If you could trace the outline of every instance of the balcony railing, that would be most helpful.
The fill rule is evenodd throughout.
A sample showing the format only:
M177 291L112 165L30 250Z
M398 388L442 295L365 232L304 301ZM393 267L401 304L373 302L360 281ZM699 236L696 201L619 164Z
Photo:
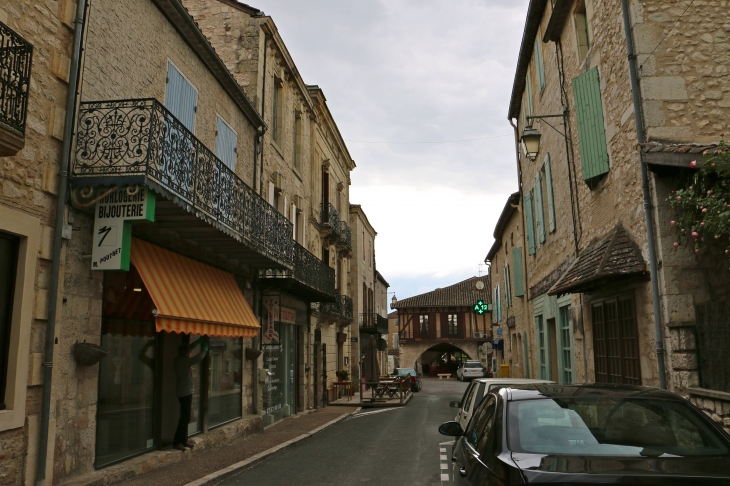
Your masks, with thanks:
M283 278L291 278L301 284L312 290L321 294L327 294L331 299L335 297L335 270L312 254L305 248L297 243L294 243L294 263L293 270L263 270L259 271L259 276L264 279Z
M353 318L353 305L352 300L348 295L337 294L335 302L323 303L319 304L319 313L341 319L350 320Z
M334 235L339 235L341 230L340 223L340 217L338 212L335 208L331 203L321 203L320 221L322 226L328 228Z
M359 321L360 332L371 334L388 334L388 319L376 313L361 313Z
M349 226L345 221L340 221L340 232L337 243L337 246L342 249L351 250L352 248L352 235L351 230Z
M175 118L164 106L154 99L138 99L100 102L85 102L80 105L76 153L72 174L76 185L84 184L85 179L92 185L152 184L153 188L213 225L221 229L254 250L291 269L294 262L294 242L292 238L292 223L256 193Z
M0 121L21 133L25 132L33 47L24 39L0 21Z

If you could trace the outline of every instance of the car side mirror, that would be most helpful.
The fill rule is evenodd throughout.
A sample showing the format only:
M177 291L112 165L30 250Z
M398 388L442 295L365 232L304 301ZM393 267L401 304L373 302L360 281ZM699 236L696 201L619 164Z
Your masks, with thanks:
M450 407L453 408L460 408L461 406L461 405L460 401L451 401L450 403Z
M459 423L455 421L451 421L443 424L439 427L439 433L443 435L455 437L459 437L463 435L463 431Z

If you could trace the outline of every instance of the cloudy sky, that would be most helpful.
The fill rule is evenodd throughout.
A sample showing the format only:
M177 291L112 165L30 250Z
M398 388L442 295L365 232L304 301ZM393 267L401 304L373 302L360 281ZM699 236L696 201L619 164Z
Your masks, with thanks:
M246 2L272 16L306 84L319 84L357 167L352 174L351 203L361 204L376 232L377 267L400 299L446 286L479 274L481 264L493 242L492 231L508 195L517 189L513 133L506 116L528 0L253 0Z

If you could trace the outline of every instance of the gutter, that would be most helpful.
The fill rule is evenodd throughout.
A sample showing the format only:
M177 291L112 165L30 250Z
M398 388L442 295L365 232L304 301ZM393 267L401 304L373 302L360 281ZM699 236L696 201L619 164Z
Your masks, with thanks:
M56 212L52 253L52 270L50 282L48 308L48 321L45 333L44 368L39 445L36 468L36 485L41 486L45 485L51 400L55 338L62 248L62 231L66 205L71 146L74 134L73 132L77 109L83 36L87 6L87 0L78 0L74 24L74 33L70 65L63 142L59 172Z
M647 165L641 161L640 147L639 154L643 199L647 233L647 241L649 256L651 286L653 305L654 323L659 383L660 388L666 389L665 352L663 344L663 332L659 301L657 262L655 251L654 226ZM645 143L644 124L641 106L639 80L637 74L636 63L637 59L634 50L629 9L627 0L621 0L622 10L630 73L630 77L633 100L638 145Z

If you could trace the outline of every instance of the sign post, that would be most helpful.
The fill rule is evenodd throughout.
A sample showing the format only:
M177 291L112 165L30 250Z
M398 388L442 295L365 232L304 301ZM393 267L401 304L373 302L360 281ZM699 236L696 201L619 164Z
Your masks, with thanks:
M92 270L129 270L131 242L132 237L131 222L137 220L154 221L156 194L144 186L138 186L136 192L130 193L128 187L117 188L96 202L92 251Z

